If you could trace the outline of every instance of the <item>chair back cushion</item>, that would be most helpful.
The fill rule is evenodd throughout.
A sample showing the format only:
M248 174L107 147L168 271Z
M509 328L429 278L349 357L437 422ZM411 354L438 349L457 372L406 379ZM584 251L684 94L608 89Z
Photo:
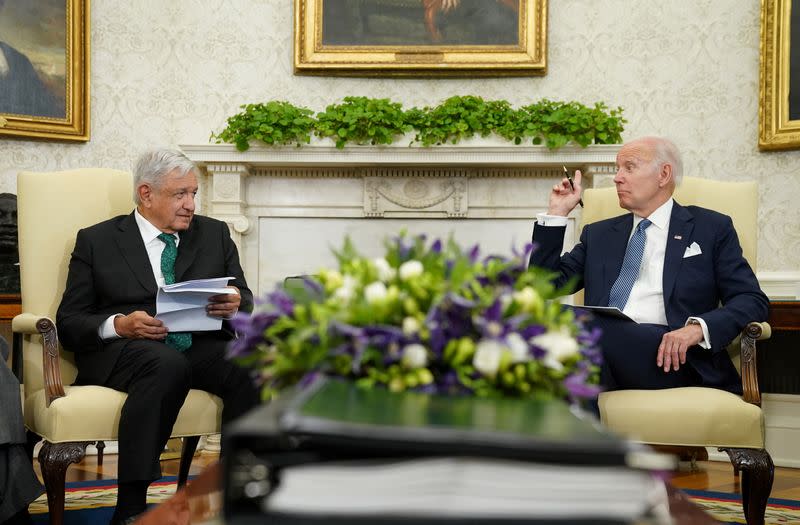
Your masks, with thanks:
M70 258L78 230L118 215L130 213L134 207L131 175L124 171L89 168L54 172L20 172L17 177L19 249L22 311L48 317L54 321L56 312L64 291ZM37 337L26 338L23 347L24 377L26 397L43 387L41 338ZM61 370L63 382L70 385L75 380L76 370L71 353L62 351Z

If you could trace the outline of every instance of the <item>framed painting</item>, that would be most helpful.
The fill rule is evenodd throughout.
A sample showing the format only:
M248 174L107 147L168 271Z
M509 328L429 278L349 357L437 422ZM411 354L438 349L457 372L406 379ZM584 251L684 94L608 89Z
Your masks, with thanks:
M800 149L800 1L788 0L762 0L761 33L759 129L759 146L761 150Z
M357 76L395 76L418 77L453 76L515 76L542 75L546 73L547 0L295 0L294 68L297 74Z
M0 0L0 138L9 137L34 138L73 141L87 141L89 137L89 0Z

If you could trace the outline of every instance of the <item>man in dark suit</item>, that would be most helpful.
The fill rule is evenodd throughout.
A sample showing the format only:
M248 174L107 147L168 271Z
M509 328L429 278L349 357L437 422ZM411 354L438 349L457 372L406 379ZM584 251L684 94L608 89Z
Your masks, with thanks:
M632 213L586 225L577 245L569 252L561 256L567 216L580 201L581 173L576 171L574 186L565 177L550 193L548 213L538 216L532 237L537 246L531 256L530 264L558 271L557 284L562 285L576 278L575 290L585 289L585 304L591 306L617 306L638 323L601 315L595 317L594 324L603 330L600 342L604 357L601 380L608 389L652 389L699 385L714 387L741 393L740 378L725 349L748 322L767 320L768 300L744 257L730 217L696 206L682 206L673 200L672 195L682 176L682 164L679 152L671 141L657 137L645 137L625 144L617 155L615 183L621 207Z
M221 330L189 333L171 333L155 315L157 287L170 283L203 278L232 277L231 293L213 296L206 310L210 316L228 320L240 309L251 309L253 296L244 279L237 252L225 222L194 214L197 188L197 167L179 151L158 150L145 153L137 162L134 174L134 195L137 207L130 215L117 217L79 231L70 263L65 292L57 313L57 327L63 347L75 353L79 384L97 384L128 393L119 422L119 487L117 507L112 523L127 523L144 510L148 484L160 476L159 457L190 387L205 390L223 398L223 425L258 403L259 395L247 372L225 359L225 348L233 333L225 320Z

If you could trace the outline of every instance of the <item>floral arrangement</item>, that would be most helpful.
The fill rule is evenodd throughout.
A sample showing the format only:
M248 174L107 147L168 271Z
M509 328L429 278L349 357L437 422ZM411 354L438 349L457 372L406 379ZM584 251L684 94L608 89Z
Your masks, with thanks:
M321 374L347 378L366 388L384 387L394 391L410 390L489 397L549 397L576 401L597 396L600 354L596 344L599 334L585 329L582 318L553 299L561 293L551 283L551 272L526 266L532 245L508 258L497 256L481 257L478 246L463 251L453 240L427 242L425 235L410 238L403 234L385 241L386 256L372 259L360 256L348 238L336 255L340 269L322 269L315 277L305 277L279 287L258 302L252 314L239 314L232 320L240 336L229 346L229 357L255 370L265 398L273 397L283 389Z

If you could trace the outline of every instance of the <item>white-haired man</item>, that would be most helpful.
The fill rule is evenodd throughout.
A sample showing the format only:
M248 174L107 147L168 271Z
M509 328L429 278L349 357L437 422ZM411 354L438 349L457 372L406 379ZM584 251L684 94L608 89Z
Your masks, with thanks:
M671 197L682 176L682 163L678 149L671 141L658 137L644 137L625 144L617 154L615 183L620 205L631 213L587 225L582 232L579 243L569 252L561 256L567 216L580 201L581 175L578 170L573 184L566 178L554 186L550 195L548 213L538 216L532 237L537 245L529 264L558 271L557 283L562 285L577 277L576 290L584 289L586 306L616 306L638 323L598 315L594 321L603 331L600 342L604 359L601 380L607 389L654 389L698 385L713 387L741 393L741 380L725 349L748 322L766 320L769 302L744 256L730 217L698 206L682 206Z
M179 151L155 150L140 156L134 171L134 196L137 207L131 214L119 216L79 231L70 263L66 288L56 316L60 340L67 350L74 351L78 374L76 383L101 385L128 393L119 422L119 487L117 507L111 523L128 523L145 510L147 485L161 476L159 458L190 387L208 391L223 398L223 425L257 404L260 397L247 372L225 359L225 347L234 334L225 321L220 331L171 334L154 315L158 286L193 279L234 276L231 286L235 293L215 295L206 308L209 315L228 320L240 309L250 309L253 298L244 278L237 251L225 222L194 214L198 187L196 166Z

